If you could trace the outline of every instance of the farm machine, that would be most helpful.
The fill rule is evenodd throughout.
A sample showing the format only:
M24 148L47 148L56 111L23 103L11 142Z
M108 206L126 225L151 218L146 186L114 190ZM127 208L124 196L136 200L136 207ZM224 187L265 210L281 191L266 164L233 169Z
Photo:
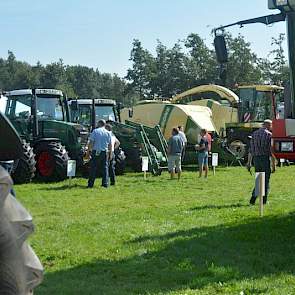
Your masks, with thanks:
M287 21L288 44L290 73L290 93L288 97L284 97L285 104L284 109L284 118L280 118L279 114L276 96L277 90L271 96L269 106L261 109L270 110L270 116L268 117L273 119L273 147L274 153L277 158L283 158L291 160L295 160L295 94L294 90L295 82L295 56L293 50L295 43L295 0L268 0L268 5L269 9L279 9L280 13L244 20L214 29L215 35L214 43L218 62L220 63L220 67L221 77L225 77L226 65L228 58L225 39L223 33L224 29L231 26L236 25L242 26L246 24L261 23L267 25L282 21ZM256 112L256 116L260 116L261 110L260 105L254 104L252 109ZM251 112L247 112L247 105L251 106L251 100L246 105L246 112L243 117L244 118L251 117Z
M249 137L254 131L262 126L262 122L266 119L275 119L282 115L281 109L282 103L282 95L284 88L276 85L250 85L238 86L235 92L225 87L218 85L211 84L209 85L202 85L191 89L175 96L172 101L178 103L185 103L195 105L201 105L209 107L212 112L212 119L220 137L225 139L229 150L239 158L244 158L248 155Z
M16 183L22 183L29 182L35 175L38 180L46 182L51 181L58 181L66 178L67 166L67 162L69 158L77 160L78 166L83 165L83 147L86 143L88 133L86 132L84 127L70 122L70 115L66 98L60 90L50 89L26 89L22 90L15 90L4 93L7 98L5 114L17 131L22 140L23 154L12 176Z

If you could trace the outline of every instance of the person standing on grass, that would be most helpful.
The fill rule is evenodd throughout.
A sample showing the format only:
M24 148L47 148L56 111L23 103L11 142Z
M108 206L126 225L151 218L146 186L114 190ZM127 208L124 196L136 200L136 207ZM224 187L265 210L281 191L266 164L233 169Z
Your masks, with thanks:
M182 140L183 144L183 148L181 157L181 161L183 162L185 155L185 151L187 143L187 140L186 135L185 135L183 126L179 125L178 127L179 131L179 135Z
M208 164L208 159L209 143L207 135L207 130L205 129L201 129L200 135L201 137L200 143L196 145L196 149L198 152L198 156L199 174L199 178L203 177L202 176L203 170L205 170L205 178L209 177L208 176L208 169L209 171Z
M181 158L183 147L183 142L180 136L179 137L179 132L178 128L173 128L172 131L172 136L169 138L168 145L167 153L168 157L168 170L170 174L171 179L174 179L175 175L176 172L178 176L178 180L180 180L181 174Z
M269 187L270 175L271 173L275 172L275 163L276 159L272 152L271 142L272 132L271 134L272 126L272 121L268 119L264 120L262 128L259 129L254 132L251 139L250 144L248 160L247 164L247 168L250 169L253 159L255 170L255 172L265 172L265 195L263 198L263 203L266 204L269 191ZM254 187L250 201L249 201L251 205L254 205L257 197L255 194L255 187Z
M106 124L105 120L99 120L98 124L98 128L95 128L90 135L90 141L89 139L87 154L91 153L91 161L90 172L88 182L88 188L93 188L96 177L97 167L102 174L102 187L107 188L109 180L108 169L108 162L111 157L112 145L112 141L110 132L105 129Z
M117 138L112 131L112 127L110 124L106 124L105 129L110 132L111 136L111 142L112 146L111 151L111 155L109 159L109 171L110 183L111 185L115 185L115 167L116 163L115 156L115 150L119 148L120 144L120 142Z

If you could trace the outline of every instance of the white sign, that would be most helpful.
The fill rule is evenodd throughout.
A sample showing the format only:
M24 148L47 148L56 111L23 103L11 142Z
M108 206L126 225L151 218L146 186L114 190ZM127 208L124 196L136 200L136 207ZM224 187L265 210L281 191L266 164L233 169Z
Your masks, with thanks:
M67 176L70 177L74 177L76 172L76 160L68 160L67 165Z
M142 157L142 171L144 172L148 171L149 158L147 157Z
M218 153L212 153L212 166L214 167L218 166Z
M256 172L255 175L255 195L258 196L265 196L265 172Z
M284 163L285 161L285 159L284 158L280 158L280 163Z

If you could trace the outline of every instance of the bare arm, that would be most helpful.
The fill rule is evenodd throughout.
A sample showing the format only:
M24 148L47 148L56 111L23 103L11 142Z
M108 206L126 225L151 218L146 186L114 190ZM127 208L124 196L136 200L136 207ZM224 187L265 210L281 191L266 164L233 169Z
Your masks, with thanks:
M120 141L116 138L114 149L115 149L119 148L120 144Z

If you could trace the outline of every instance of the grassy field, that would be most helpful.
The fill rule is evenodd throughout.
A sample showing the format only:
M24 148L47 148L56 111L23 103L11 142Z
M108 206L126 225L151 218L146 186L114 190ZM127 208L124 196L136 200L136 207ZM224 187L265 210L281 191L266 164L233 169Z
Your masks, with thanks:
M166 173L160 177L150 177L145 182L141 174L129 174L118 178L118 186L107 189L99 188L100 180L95 189L85 189L85 179L74 179L72 188L67 188L67 182L51 184L32 184L16 186L17 196L33 215L37 231L30 241L45 267L45 278L43 284L34 293L38 295L67 294L116 294L120 295L143 294L235 294L239 295L258 294L295 294L295 167L282 167L272 176L270 202L265 209L264 218L258 218L258 205L250 207L248 203L253 180L245 169L237 168L218 168L216 176L210 176L207 180L198 178L195 172L184 172L181 182L170 181Z

